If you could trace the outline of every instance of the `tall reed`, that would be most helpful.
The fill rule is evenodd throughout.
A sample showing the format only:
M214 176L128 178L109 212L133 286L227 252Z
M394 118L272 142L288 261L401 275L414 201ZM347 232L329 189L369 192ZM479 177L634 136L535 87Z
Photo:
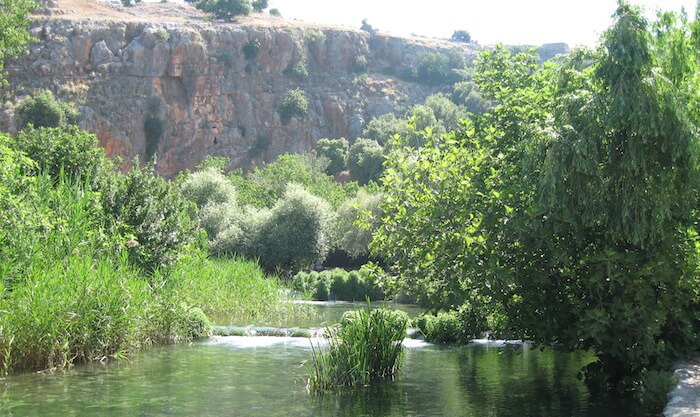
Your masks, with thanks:
M310 391L319 392L340 387L353 387L366 385L373 381L393 378L398 371L403 353L402 341L405 337L408 320L407 315L403 312L381 308L373 309L369 307L345 313L338 325L325 329L329 344L325 350L312 346L312 359L309 371L308 387Z

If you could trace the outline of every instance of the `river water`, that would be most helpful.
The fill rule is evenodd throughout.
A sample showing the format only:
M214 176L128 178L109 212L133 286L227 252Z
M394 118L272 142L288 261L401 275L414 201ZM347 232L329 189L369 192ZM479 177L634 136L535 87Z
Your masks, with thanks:
M64 372L14 375L0 381L0 416L269 416L353 416L538 417L630 417L640 415L622 400L593 397L576 375L581 367L593 359L585 353L568 353L537 349L528 345L478 344L461 347L441 347L413 341L407 349L401 374L396 380L357 390L323 395L310 395L306 389L306 364L310 356L310 340L301 338L247 337L221 337L188 345L158 347L139 354L126 361L78 366ZM324 315L318 320L328 322L347 306L319 306Z

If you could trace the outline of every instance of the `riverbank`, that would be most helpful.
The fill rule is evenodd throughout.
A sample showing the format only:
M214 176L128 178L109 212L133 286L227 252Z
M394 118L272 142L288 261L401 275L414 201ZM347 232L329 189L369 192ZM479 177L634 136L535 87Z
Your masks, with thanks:
M683 364L674 371L678 379L678 383L670 394L670 398L663 414L666 417L693 417L700 416L700 357Z

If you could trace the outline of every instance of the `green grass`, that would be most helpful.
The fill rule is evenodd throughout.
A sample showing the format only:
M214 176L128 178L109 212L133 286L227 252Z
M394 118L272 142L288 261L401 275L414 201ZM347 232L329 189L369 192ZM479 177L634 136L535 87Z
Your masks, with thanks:
M313 348L308 386L311 391L320 392L341 387L354 387L366 385L374 381L393 378L398 371L403 353L402 341L405 337L408 320L407 315L403 312L381 308L373 309L369 307L345 313L339 324L326 330L326 336L329 340L329 346L325 350Z
M283 294L282 287L276 277L267 277L257 263L242 259L210 258L201 253L196 253L181 260L175 267L169 278L174 282L174 290L180 292L190 305L198 306L210 317L215 317L217 322L231 323L282 324L290 318L303 317L311 313L309 306L288 303Z
M210 334L210 324L207 315L268 322L303 312L307 307L284 302L277 279L265 277L255 262L210 259L200 250L188 248L170 268L146 274L128 261L128 238L105 227L105 219L99 203L99 193L90 190L90 183L39 175L26 178L23 187L0 194L0 237L4 243L0 248L0 374L30 370L60 369L75 363L124 357L133 351L158 343L184 342Z

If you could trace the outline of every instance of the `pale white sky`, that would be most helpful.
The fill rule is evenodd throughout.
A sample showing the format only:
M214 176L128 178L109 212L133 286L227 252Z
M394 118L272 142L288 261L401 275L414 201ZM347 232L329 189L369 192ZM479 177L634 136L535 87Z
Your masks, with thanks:
M583 45L595 45L601 33L612 23L610 17L616 9L616 0L428 0L421 1L409 0L269 0L270 8L278 8L284 17L319 23L337 24L359 28L363 19L367 19L372 26L384 32L402 35L415 34L428 37L449 38L454 30L461 29L469 31L473 39L482 44L539 44L553 42L567 42L570 46ZM683 6L690 16L694 16L697 0L630 0L631 4L643 6L652 17L656 9L680 11Z

